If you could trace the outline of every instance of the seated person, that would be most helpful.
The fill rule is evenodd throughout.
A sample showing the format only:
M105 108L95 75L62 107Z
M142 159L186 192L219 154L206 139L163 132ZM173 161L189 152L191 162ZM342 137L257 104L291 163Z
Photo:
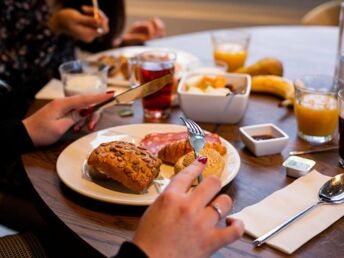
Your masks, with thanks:
M207 157L200 157L189 166L176 175L164 191L146 211L141 220L132 241L124 243L116 257L208 257L220 248L238 239L243 232L243 225L241 221L227 218L225 227L221 227L217 224L230 211L232 202L229 196L225 194L217 195L221 189L220 179L215 176L206 177L193 191L189 191L193 182L202 171L207 163ZM75 96L56 100L46 105L35 113L22 121L14 121L0 125L0 140L3 148L8 148L7 156L18 155L35 147L48 145L55 142L70 128L83 122L89 117L92 122L92 114L88 112L80 112L81 109L96 103L104 101L111 97L113 93L109 94L103 94L84 96Z

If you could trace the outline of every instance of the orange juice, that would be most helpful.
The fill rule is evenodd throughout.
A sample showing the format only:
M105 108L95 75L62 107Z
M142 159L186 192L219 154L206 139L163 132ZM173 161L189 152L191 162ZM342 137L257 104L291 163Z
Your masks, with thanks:
M307 94L300 97L299 101L295 102L295 111L298 127L298 131L305 135L314 136L328 136L332 134L337 129L338 113L337 100L334 96L324 95L311 94Z
M224 44L218 45L214 51L214 57L215 61L219 61L224 62L228 65L228 72L232 72L243 66L246 60L247 55L247 51L240 44L226 43Z

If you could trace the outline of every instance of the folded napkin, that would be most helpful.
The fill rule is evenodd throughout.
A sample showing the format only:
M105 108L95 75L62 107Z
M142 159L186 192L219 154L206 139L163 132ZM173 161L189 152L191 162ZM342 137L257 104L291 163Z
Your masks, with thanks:
M234 214L230 217L238 218L244 221L245 227L245 232L254 237L259 237L284 222L304 209L310 206L318 201L318 194L320 187L331 178L321 174L314 170L311 173L296 180L292 183L284 188L275 192L255 205L244 208L241 212ZM324 230L344 215L344 204L339 204L335 205L321 205L315 208L273 237L265 243L279 250L288 254L292 253L312 238Z
M52 79L35 95L35 99L51 99L62 98L64 97L63 86L61 81L56 79ZM114 90L116 94L116 95L121 93L126 90L128 90L128 87L124 87L118 86L119 87L114 86L110 86L109 85L108 90Z

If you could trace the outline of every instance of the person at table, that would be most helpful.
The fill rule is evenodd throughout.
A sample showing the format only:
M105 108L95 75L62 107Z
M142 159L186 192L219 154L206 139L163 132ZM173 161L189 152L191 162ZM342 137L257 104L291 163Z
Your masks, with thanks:
M204 179L201 184L192 191L190 191L193 182L203 170L207 162L207 157L200 157L189 166L175 176L165 190L145 212L134 235L132 242L124 242L116 258L127 257L208 257L218 249L238 239L243 232L243 225L241 221L227 218L225 227L220 227L219 223L230 211L232 202L229 196L225 194L216 196L221 189L221 180L215 176L211 176ZM75 125L80 126L87 117L92 117L91 112L82 112L81 110L93 104L104 101L111 97L113 93L84 96L75 96L56 100L49 103L32 115L22 121L14 121L0 124L0 142L2 147L8 150L6 155L18 155L37 147L44 146L54 143L68 130Z
M65 61L75 59L74 49L76 42L90 43L98 39L104 42L111 41L111 44L102 44L101 47L111 47L130 42L138 43L164 34L164 26L160 20L154 19L146 23L134 25L126 34L121 35L124 27L125 16L124 9L124 2L120 0L113 1L107 0L100 1L100 6L111 15L109 19L101 10L97 20L94 16L91 1L55 1L65 5L51 13L47 4L46 0L27 1L23 0L7 0L0 2L0 78L12 87L16 92L17 104L13 113L21 117L25 114L28 106L27 102L53 77L58 77L58 66ZM68 4L78 5L78 9L70 8ZM89 5L81 6L82 2Z
M109 33L100 37L96 38L92 44L81 44L81 47L92 52L104 50L105 49L123 46L138 45L143 45L145 41L166 35L165 25L161 19L157 17L141 21L137 21L131 25L125 33L124 29L126 22L126 15L125 0L98 0L99 7L109 19ZM68 1L70 0L61 0L64 7L77 9L81 12L84 5L88 5L90 1L80 0Z

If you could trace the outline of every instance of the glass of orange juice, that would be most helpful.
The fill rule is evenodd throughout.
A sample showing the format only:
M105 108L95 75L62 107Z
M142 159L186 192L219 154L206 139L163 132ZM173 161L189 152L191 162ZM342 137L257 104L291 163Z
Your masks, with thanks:
M250 34L242 31L226 30L222 31L219 31L212 33L213 53L215 62L225 62L228 66L227 72L233 72L238 69L244 66L247 56L248 48L250 40Z
M303 139L311 143L318 144L328 142L332 140L337 127L339 110L337 100L337 85L336 81L333 77L324 75L308 75L296 80L294 84L295 90L295 100L294 107L298 129L298 136Z

